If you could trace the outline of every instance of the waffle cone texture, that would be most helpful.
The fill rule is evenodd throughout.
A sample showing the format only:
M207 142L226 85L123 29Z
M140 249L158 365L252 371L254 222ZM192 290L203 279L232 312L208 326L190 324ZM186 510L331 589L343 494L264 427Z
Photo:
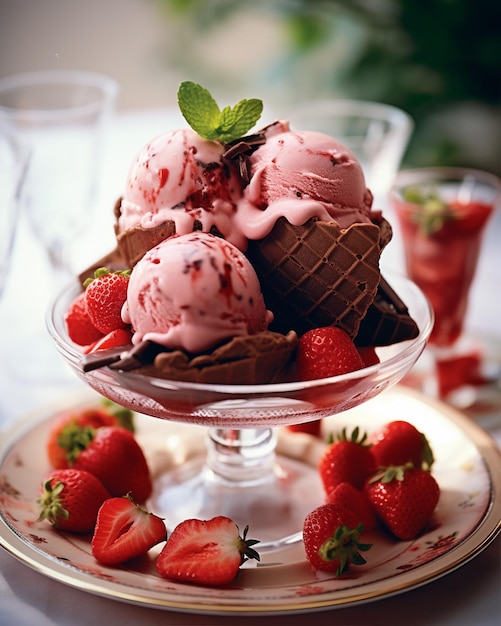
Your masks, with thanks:
M155 359L153 365L141 368L141 374L151 375L172 380L187 381L212 384L263 384L277 381L290 362L297 344L297 335L293 331L286 335L265 331L257 334L237 337L217 347L208 353L191 357L181 350L161 352Z
M379 262L382 247L380 226L373 224L355 224L344 230L334 223L311 220L302 226L294 226L284 218L280 218L269 235L262 240L250 242L247 255L258 275L267 307L274 313L275 318L270 330L285 333L293 329L300 335L313 328L330 325L339 326L353 338L357 335L360 324L376 296L380 279Z

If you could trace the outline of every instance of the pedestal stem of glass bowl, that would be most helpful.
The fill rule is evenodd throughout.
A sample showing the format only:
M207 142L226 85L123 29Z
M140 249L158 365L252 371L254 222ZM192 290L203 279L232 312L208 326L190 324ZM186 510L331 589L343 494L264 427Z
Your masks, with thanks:
M214 482L221 482L228 485L244 487L250 485L256 485L272 481L275 462L275 452L277 440L275 431L271 428L253 429L234 429L210 428L208 437L206 465Z
M186 460L156 478L150 505L151 510L165 519L170 531L185 518L209 519L219 515L230 517L242 531L248 524L250 536L259 540L260 551L273 551L299 544L302 538L302 527L305 516L323 500L323 493L316 467L302 459L276 454L277 431L269 427L234 429L212 427L207 431L205 453Z

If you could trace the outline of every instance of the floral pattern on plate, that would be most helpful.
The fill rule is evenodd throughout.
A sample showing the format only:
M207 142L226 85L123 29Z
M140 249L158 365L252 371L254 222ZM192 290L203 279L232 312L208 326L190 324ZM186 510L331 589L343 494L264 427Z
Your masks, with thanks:
M44 475L48 470L44 445L51 419L58 411L47 411L21 431L9 434L1 448L0 467L0 543L32 567L67 584L117 599L155 607L219 613L266 613L313 610L325 606L343 606L404 591L443 575L470 559L491 541L499 530L501 464L499 452L488 436L465 417L439 404L431 403L415 393L397 389L385 393L362 406L324 421L326 431L357 425L369 431L392 419L406 419L426 433L435 452L436 462L433 470L441 488L441 497L431 523L424 534L413 541L403 542L376 532L366 539L373 543L364 567L354 567L341 578L312 571L305 559L302 544L297 544L279 552L264 553L260 563L247 563L233 585L220 589L182 584L162 579L155 571L155 558L162 546L157 546L148 556L118 568L101 566L91 556L90 537L57 532L46 523L38 521L37 495ZM175 424L137 414L136 419L138 435L154 474L160 472L166 464L179 463L201 452L199 436L193 437L193 430L201 427ZM278 452L304 462L315 463L324 445L308 437L282 431ZM169 437L176 431L176 455L166 460ZM96 396L86 393L80 404L96 403Z

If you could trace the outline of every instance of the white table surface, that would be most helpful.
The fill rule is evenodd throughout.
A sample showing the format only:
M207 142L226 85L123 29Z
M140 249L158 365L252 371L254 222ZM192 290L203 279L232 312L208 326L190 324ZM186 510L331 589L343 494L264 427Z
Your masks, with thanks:
M321 625L328 624L386 626L398 625L493 626L501 623L501 584L500 540L499 536L487 549L459 569L434 582L395 597L348 608L328 610L311 615L237 616L215 616L182 613L139 607L95 596L51 580L18 561L4 550L0 548L0 625L39 626L67 625L76 626L107 623L125 625L213 625L217 624L304 625L310 619ZM59 281L49 273L44 255L25 222L21 219L8 282L0 304L0 428L5 427L63 396L82 389L83 385L66 368L48 338L44 320L47 304ZM128 167L137 150L150 138L180 124L179 114L168 111L146 111L120 114L110 127L104 169L105 175L98 202L98 215L86 240L93 251L80 257L90 262L113 247L112 209L115 199L121 194ZM468 314L467 327L474 333L492 338L495 345L501 345L501 297L497 288L499 281L501 226L501 212L497 213L486 236ZM501 447L501 414L490 414L477 419L477 424L489 431ZM385 253L387 262L400 263L400 253L396 239Z

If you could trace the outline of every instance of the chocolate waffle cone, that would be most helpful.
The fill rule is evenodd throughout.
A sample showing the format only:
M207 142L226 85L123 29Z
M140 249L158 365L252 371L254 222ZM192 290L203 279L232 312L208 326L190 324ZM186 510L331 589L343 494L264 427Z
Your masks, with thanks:
M216 384L263 384L277 381L289 362L297 344L297 335L293 332L283 335L266 331L259 334L237 337L218 347L210 353L191 357L180 350L160 352L155 358L153 366L146 366L137 371L143 374L174 380Z
M330 325L338 326L347 332L352 338L356 336L362 319L366 314L376 295L380 278L379 260L382 249L391 236L385 227L386 223L383 219L381 225L360 223L343 230L335 223L310 220L304 226L293 226L284 218L280 218L269 235L262 240L250 242L247 255L258 275L267 307L273 312L275 319L269 330L285 333L292 328L300 335L313 328Z
M114 207L115 223L115 232L117 243L117 249L128 268L132 269L135 265L144 255L149 250L176 233L176 228L173 220L167 220L155 226L145 228L140 225L137 225L124 231L120 231L118 223L121 213L121 206L123 198L121 197L116 200Z
M358 333L355 339L355 344L361 347L382 346L389 345L417 337L420 329L410 315L407 307L382 276L375 299L369 308L367 314L361 322Z

